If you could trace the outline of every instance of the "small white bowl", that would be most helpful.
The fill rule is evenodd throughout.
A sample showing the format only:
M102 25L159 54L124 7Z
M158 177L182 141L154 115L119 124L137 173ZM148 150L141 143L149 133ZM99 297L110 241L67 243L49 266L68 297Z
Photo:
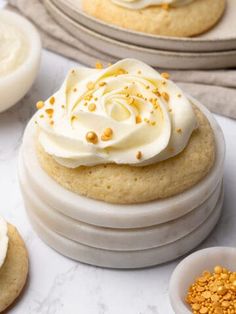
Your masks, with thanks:
M0 78L0 112L4 111L18 102L28 91L32 85L35 79L38 72L40 62L41 50L41 42L39 34L35 27L26 19L19 15L4 9L0 11L0 21L4 20L20 29L25 35L27 39L29 47L29 51L27 56L24 62L14 71L7 75Z
M190 255L180 262L174 271L170 280L169 293L171 304L175 314L191 314L192 312L187 304L186 305L185 299L188 289L192 283L194 283L195 279L201 275L203 271L207 270L212 271L216 265L221 265L226 268L232 271L236 271L236 248L230 247L213 247L201 250L200 250Z

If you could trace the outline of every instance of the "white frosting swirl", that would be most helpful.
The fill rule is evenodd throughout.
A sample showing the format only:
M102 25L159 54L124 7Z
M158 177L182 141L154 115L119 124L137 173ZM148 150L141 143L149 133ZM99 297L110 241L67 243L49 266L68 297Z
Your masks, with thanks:
M7 233L8 233L8 229L6 221L0 216L0 269L4 263L7 254L8 246L8 241L9 241Z
M140 9L142 9L151 6L155 6L159 5L168 4L172 6L180 6L188 4L196 0L110 0L114 3L120 6L126 7L126 8L135 10Z
M25 60L27 56L28 50L28 45L24 35L17 27L9 23L2 19L0 22L0 77L5 76L11 73L17 69Z
M36 120L39 130L39 140L45 151L51 155L61 164L67 167L73 168L83 165L88 166L107 163L128 164L137 166L150 164L167 159L181 152L186 146L193 131L197 126L196 118L190 102L173 82L165 78L149 66L135 59L125 59L105 69L96 69L80 68L70 71L63 85L58 92L45 103L43 108L41 103L37 106L42 108L36 113ZM87 136L92 133L91 142Z

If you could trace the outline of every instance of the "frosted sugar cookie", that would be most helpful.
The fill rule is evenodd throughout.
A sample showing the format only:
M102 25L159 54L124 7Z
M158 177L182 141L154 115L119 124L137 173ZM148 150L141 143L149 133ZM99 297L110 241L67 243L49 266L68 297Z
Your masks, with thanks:
M215 25L220 19L224 12L226 1L224 0L140 0L83 0L83 10L88 14L110 24L114 24L120 27L137 31L158 35L180 37L188 37L197 35L207 31Z
M37 133L35 143L42 168L55 180L64 187L75 193L106 202L127 204L145 202L153 200L166 198L180 193L190 188L206 176L214 163L215 157L215 144L214 135L208 120L200 110L190 102L181 89L176 86L170 79L167 73L160 74L156 71L143 63L133 59L125 59L106 69L75 69L70 72L60 90L47 101L38 103L39 110L35 117Z

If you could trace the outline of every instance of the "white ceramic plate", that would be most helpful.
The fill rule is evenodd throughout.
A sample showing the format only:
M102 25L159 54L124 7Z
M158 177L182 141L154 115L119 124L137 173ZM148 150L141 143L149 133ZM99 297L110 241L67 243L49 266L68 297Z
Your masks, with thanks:
M196 52L213 51L222 51L236 49L236 0L228 0L227 8L223 18L221 20L213 29L202 35L192 38L177 38L151 35L128 30L112 25L110 25L104 22L94 18L84 13L81 8L80 4L81 0L73 1L75 0L51 0L58 8L76 22L92 30L111 38L143 47L155 48L164 50Z
M203 241L210 233L219 219L223 203L223 191L220 198L220 199L215 209L209 217L198 228L188 235L175 242L156 248L144 250L132 251L113 251L94 248L75 242L63 237L47 228L38 217L35 216L32 212L28 212L28 215L33 226L40 238L57 251L62 254L78 261L102 267L117 268L138 268L156 265L175 259L185 254L189 251L193 249Z
M88 28L77 23L71 19L57 8L50 0L44 0L45 6L56 21L65 29L75 37L99 51L110 55L119 59L130 57L139 59L155 67L159 67L171 69L212 69L227 68L236 66L236 49L234 50L220 52L196 53L189 53L168 51L146 48L129 44L112 39L89 29Z
M126 251L147 249L164 245L175 241L185 236L193 231L207 219L212 212L216 205L221 191L222 182L218 183L217 187L210 197L201 205L187 214L175 220L161 224L146 228L126 229L116 229L100 227L87 224L71 218L52 208L48 205L44 199L40 199L33 189L25 174L23 161L21 159L21 165L19 171L19 178L21 189L23 195L25 206L28 212L32 212L36 216L42 221L44 225L53 231L71 240L93 247L111 250L121 250Z
M24 167L27 177L27 181L30 182L31 186L41 199L45 200L49 206L74 219L93 225L115 228L139 228L151 226L176 219L188 213L206 200L210 196L217 186L218 182L222 180L223 172L225 150L225 146L223 134L219 126L210 112L203 106L195 100L192 99L193 103L199 107L202 112L206 115L215 133L216 145L216 160L214 166L206 177L193 187L178 195L166 199L140 204L125 205L115 204L111 204L91 199L78 195L67 190L57 183L42 170L35 151L34 126L34 122L32 118L25 132L22 148Z

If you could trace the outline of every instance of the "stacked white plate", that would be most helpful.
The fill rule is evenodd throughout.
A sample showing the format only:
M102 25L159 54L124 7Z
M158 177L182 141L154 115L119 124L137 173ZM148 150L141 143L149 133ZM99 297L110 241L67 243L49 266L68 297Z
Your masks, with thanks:
M58 23L75 37L81 41L80 49L94 57L107 61L130 57L139 59L153 66L165 68L178 69L212 69L232 67L236 66L236 0L227 0L227 9L221 21L211 30L205 34L194 38L178 38L150 35L120 28L116 26L107 24L99 20L89 16L82 11L80 0L44 0L44 3L49 12Z
M223 203L223 189L222 185L225 147L223 135L221 130L212 116L204 107L193 100L207 116L215 133L216 143L216 161L208 175L200 182L188 190L178 195L165 199L139 204L128 205L112 204L99 201L80 196L65 189L54 181L40 166L35 150L35 124L32 118L25 132L24 139L20 155L19 170L20 183L27 211L33 226L40 237L50 246L62 254L79 261L104 267L123 268L139 268L158 264L172 260L190 251L205 239L218 221Z

